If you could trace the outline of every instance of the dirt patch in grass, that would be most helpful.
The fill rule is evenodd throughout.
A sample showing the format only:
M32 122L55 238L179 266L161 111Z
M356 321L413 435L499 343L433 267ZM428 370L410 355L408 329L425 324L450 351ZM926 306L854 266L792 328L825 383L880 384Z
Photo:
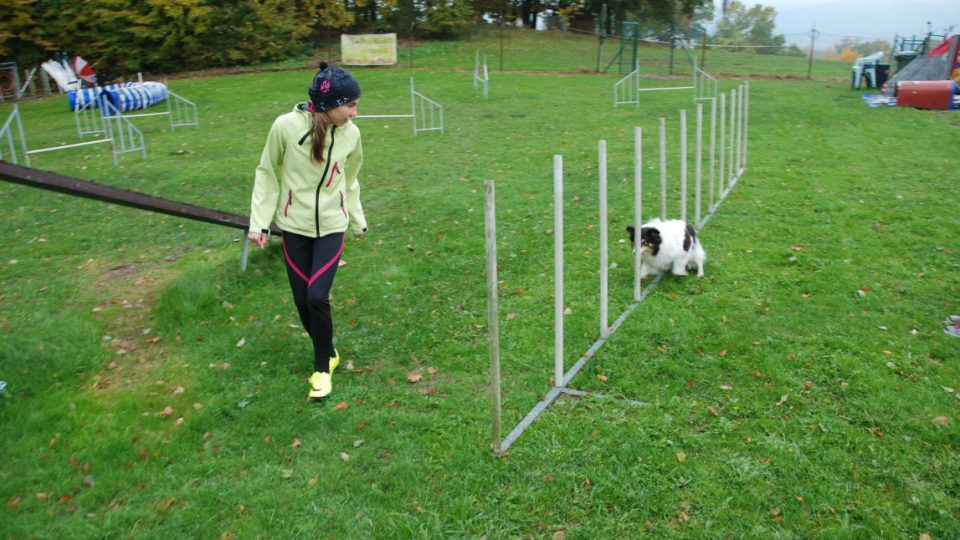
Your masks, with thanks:
M188 248L179 248L158 261L134 261L105 267L93 286L98 300L94 308L94 318L100 325L103 331L101 346L113 353L112 358L104 367L103 371L93 377L93 389L102 390L133 387L154 380L154 371L169 358L170 352L167 342L177 341L179 336L161 336L153 331L152 305L166 285L179 274L171 265L182 257Z

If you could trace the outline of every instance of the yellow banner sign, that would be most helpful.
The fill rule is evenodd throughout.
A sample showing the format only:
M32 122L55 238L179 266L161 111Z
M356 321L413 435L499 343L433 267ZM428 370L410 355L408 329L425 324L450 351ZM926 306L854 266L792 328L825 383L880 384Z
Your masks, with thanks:
M342 62L346 65L392 65L397 63L396 33L385 34L341 35Z

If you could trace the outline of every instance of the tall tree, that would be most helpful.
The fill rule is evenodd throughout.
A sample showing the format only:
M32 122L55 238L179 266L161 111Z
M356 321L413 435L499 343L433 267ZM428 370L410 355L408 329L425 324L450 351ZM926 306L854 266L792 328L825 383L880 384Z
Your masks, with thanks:
M760 52L771 53L779 52L785 41L783 35L774 35L773 30L775 26L776 9L758 4L748 10L741 2L733 0L728 3L725 13L718 24L714 40L722 44L755 45L766 46L770 48L760 49Z

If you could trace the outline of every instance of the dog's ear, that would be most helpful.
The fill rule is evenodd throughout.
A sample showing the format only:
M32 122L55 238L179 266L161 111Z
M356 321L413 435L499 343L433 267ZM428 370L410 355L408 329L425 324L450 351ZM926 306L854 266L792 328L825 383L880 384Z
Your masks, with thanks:
M635 228L632 226L627 225L629 226L626 226L626 230L629 234L630 240L632 244L635 244Z
M641 238L648 244L660 244L660 234L658 229L654 227L641 227Z

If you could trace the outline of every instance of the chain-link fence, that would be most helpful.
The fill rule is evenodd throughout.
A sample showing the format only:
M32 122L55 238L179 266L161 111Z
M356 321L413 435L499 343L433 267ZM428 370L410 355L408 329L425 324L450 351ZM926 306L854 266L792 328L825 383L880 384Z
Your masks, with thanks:
M694 63L709 74L727 77L814 78L849 78L850 62L808 57L794 47L729 46L681 40L623 39L618 34L602 38L594 33L568 29L564 30L534 31L526 29L493 27L479 31L476 35L463 41L449 42L401 42L398 48L398 64L406 67L472 69L477 52L486 57L491 71L566 71L571 72L625 74L631 72L635 61L643 74L667 78L673 77L689 79L693 75Z

